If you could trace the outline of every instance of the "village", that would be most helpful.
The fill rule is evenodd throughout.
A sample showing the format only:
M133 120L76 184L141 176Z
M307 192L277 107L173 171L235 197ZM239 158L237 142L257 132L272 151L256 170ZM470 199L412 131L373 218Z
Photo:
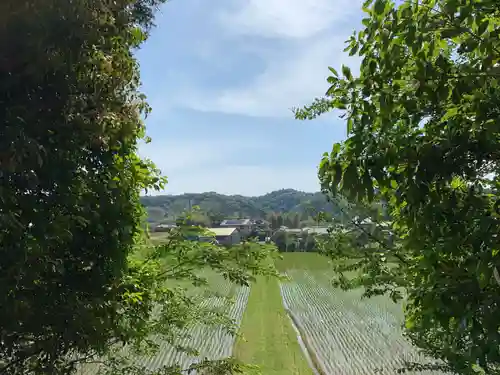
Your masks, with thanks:
M226 219L205 229L205 234L197 237L197 240L205 242L214 242L221 245L226 245L230 246L238 244L250 238L257 238L259 242L273 242L278 243L283 236L290 239L294 238L293 242L301 241L303 237L308 237L314 235L328 235L328 226L321 226L298 228L289 228L286 226L281 226L273 229L270 222L262 219L257 220L245 218L246 219ZM179 226L176 224L160 224L152 228L152 232L167 232Z
M349 229L341 224L324 223L313 226L307 226L300 228L290 228L283 225L274 229L269 221L261 219L253 219L245 218L243 219L225 219L204 228L203 234L189 237L190 240L212 243L223 246L234 246L250 239L256 240L260 243L272 243L277 246L278 250L283 252L296 251L317 251L318 239L326 239L330 233L334 230L345 232L353 230L353 228ZM376 230L388 231L389 222L375 223L368 218L362 219L356 216L353 220L357 229L356 243L360 244L365 243L370 235L371 237ZM161 236L163 232L168 232L180 226L176 224L158 224L152 230L154 237Z

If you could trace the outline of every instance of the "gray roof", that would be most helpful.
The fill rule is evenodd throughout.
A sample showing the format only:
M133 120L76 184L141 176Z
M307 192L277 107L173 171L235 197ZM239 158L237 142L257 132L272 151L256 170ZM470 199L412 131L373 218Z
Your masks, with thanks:
M178 226L175 224L160 224L155 227L159 228L175 228Z
M328 234L328 228L326 227L305 227L307 228L303 228L303 230L309 232L307 233L322 234Z
M249 225L251 224L251 220L249 219L226 219L228 220L224 220L219 224L222 226L230 227L232 226Z
M293 229L288 228L284 227L286 228L280 228L279 231L283 231L287 233L292 233L292 234L294 233L299 234L303 231L302 229L292 228Z

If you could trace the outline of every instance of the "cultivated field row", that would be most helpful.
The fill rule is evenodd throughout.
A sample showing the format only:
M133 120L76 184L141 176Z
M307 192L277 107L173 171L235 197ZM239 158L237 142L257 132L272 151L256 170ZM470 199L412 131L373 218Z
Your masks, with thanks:
M321 374L332 375L396 374L398 369L404 366L405 362L425 363L426 359L402 336L401 328L402 318L401 308L384 297L377 297L361 300L361 291L352 291L346 292L332 288L329 284L328 275L321 271L288 270L287 275L291 281L280 284L283 302L298 327L303 339Z
M178 350L170 344L164 341L159 341L159 350L156 355L147 357L139 357L134 360L134 364L154 371L162 367L168 366L179 365L182 369L186 369L206 358L211 359L222 359L231 356L235 340L235 337L228 333L221 327L215 327L203 325L196 325L179 332L179 338L175 344L184 347L194 348L200 353L197 357ZM234 285L220 278L216 278L216 283L211 283L211 290L217 292L221 297L210 296L204 299L200 306L202 308L220 309L226 313L235 323L240 324L244 312L247 304L250 288ZM100 367L93 365L87 365L79 370L78 375L98 375ZM235 303L228 304L224 297L231 297ZM197 374L193 370L190 374Z
M239 325L242 336L236 343L235 338L221 328L198 325L179 333L177 344L194 348L200 352L198 357L179 351L165 342L159 342L160 350L156 356L137 358L135 363L152 370L165 366L179 364L183 370L203 359L222 359L232 355L246 363L259 365L262 375L368 375L376 374L393 375L407 362L424 363L428 361L402 336L401 325L403 321L402 307L385 297L362 299L360 289L346 292L332 287L330 281L331 271L324 266L325 260L317 254L307 253L285 254L279 268L289 279L280 283L275 279L261 278L249 288L236 286L213 274L208 275L212 290L223 296L231 296L235 302L229 305L224 297L205 297L203 304L207 307L222 309ZM96 375L98 369L94 366L86 366L79 375ZM198 294L202 291L194 288L189 293ZM426 372L430 375L438 375L438 372Z

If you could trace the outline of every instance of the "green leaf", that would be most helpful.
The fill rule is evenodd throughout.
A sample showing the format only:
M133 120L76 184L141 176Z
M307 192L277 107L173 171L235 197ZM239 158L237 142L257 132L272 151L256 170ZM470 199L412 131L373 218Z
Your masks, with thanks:
M334 76L331 76L327 77L327 82L333 85L334 85L340 80L336 77ZM331 86L335 89L337 87L335 86Z
M462 34L463 31L459 28L446 28L441 31L441 37L445 39L449 39L454 38Z
M415 325L414 321L410 319L406 319L405 324L405 328L409 330L413 329Z
M351 47L349 52L349 56L351 56L355 55L358 51L358 44L356 44Z
M335 143L333 146L332 153L333 155L331 156L335 157L338 153L339 155L339 153L341 149L341 144L339 143Z
M349 80L353 79L352 78L352 76L351 71L349 67L345 65L342 65L342 72L345 78Z
M477 33L480 37L487 29L489 25L489 20L487 19L485 20L479 24L477 32Z
M375 0L374 7L375 14L380 15L384 13L386 2L383 0Z
M348 118L347 121L347 134L350 134L352 132L353 126L353 122L352 118Z
M375 73L377 69L377 62L373 59L369 61L368 65L370 74L375 74Z
M337 72L333 67L329 66L328 68L332 73L335 77L338 77L338 73Z
M364 9L368 9L368 7L372 4L373 0L365 0L363 3L362 8Z
M366 191L366 195L369 202L372 202L373 200L374 194L373 183L370 174L366 171L363 175L363 184Z
M482 367L480 365L476 364L472 364L472 369L474 373L480 374L484 374L486 373Z
M337 162L334 166L333 173L333 178L332 183L333 181L333 186L336 188L339 183L340 183L343 176L343 173L341 165L338 163Z
M445 115L442 116L441 121L442 122L444 122L456 116L458 113L459 108L457 107L452 107L447 109Z
M356 166L352 161L345 166L342 179L342 188L349 190L351 194L357 194L363 188L358 184L356 183L358 179L358 175Z

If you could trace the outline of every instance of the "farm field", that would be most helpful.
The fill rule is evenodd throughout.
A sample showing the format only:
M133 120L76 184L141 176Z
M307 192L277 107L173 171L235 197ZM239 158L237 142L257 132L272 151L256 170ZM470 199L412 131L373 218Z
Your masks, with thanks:
M172 365L177 364L183 369L187 369L192 364L198 362L201 358L222 359L231 356L235 339L236 338L217 327L199 326L189 327L189 329L182 332L183 338L176 343L179 345L192 347L199 351L199 356L194 356L178 351L169 344L161 343L159 354L148 358L141 359L143 365L146 365L150 370L154 370L166 365ZM214 290L222 295L231 297L234 301L234 303L224 307L225 299L218 297L210 297L204 300L203 305L207 305L212 308L222 308L235 322L239 323L245 310L249 293L249 288L236 286L232 285L221 278L219 284L212 286Z
M236 338L226 332L222 328L197 325L179 332L179 337L175 344L185 347L191 347L199 351L199 356L195 356L179 351L169 343L159 342L159 351L157 355L146 357L140 357L133 361L135 365L146 368L152 372L164 366L178 365L183 369L187 369L190 365L199 362L202 358L217 359L223 359L231 356ZM241 322L250 291L248 287L236 286L213 272L204 270L201 275L207 278L210 287L193 287L186 283L175 285L185 287L189 286L189 294L193 296L200 296L201 306L223 310L237 323ZM99 375L99 368L95 365L87 365L78 371L78 375ZM211 296L207 297L203 296L207 290L218 294L223 297ZM229 297L234 302L229 305L224 297ZM122 354L128 354L125 349ZM197 372L190 372L195 375Z
M394 303L384 296L361 300L361 290L345 292L332 287L330 281L332 273L329 267L328 260L315 253L284 253L284 258L277 266L290 280L281 284L281 291L284 305L289 311L301 332L314 359L319 373L329 375L396 374L406 361L424 363L425 360L408 341L404 339L400 328L403 320L402 306ZM438 374L438 372L425 372L429 374Z
M260 371L248 370L247 375L259 374L266 375L369 375L373 374L392 375L408 361L424 363L425 359L403 338L400 327L403 320L402 307L381 296L362 300L360 290L345 292L331 286L332 269L328 259L315 253L283 253L283 259L277 261L276 266L282 274L288 276L284 281L261 277L248 288L233 285L211 271L203 271L215 291L225 296L232 296L235 304L227 304L225 299L213 296L204 299L204 304L225 309L240 326L240 335L237 339L215 327L195 326L179 334L188 334L178 344L194 346L201 354L197 357L178 352L170 344L160 343L160 353L152 357L137 358L137 364L153 370L166 365L178 364L185 369L202 358L217 359L233 356L246 363L259 366ZM79 375L96 375L96 367L86 367ZM192 287L190 294L202 294L202 290ZM438 372L425 372L431 375L438 375Z

